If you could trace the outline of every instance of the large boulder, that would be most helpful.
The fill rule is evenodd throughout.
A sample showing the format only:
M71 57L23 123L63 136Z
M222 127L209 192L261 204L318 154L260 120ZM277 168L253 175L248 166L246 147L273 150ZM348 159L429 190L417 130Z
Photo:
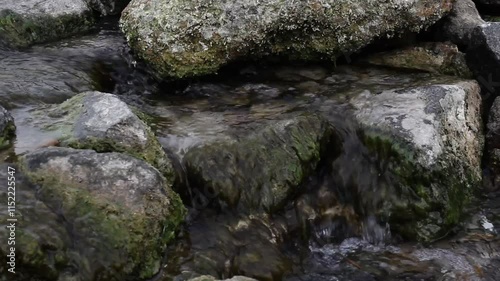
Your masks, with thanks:
M452 8L451 1L417 0L384 0L370 1L336 0L318 1L314 0L300 1L262 0L248 2L244 0L207 2L199 0L175 1L147 0L133 0L122 13L121 26L131 47L139 57L147 61L161 77L186 77L214 73L222 66L232 61L249 56L256 57L270 55L279 55L302 60L322 58L335 59L343 53L356 51L370 43L376 38L391 37L403 32L417 32L433 24Z
M195 188L211 199L215 199L222 206L244 210L256 210L262 208L269 211L273 211L284 205L289 197L299 191L299 187L315 170L321 158L323 152L334 137L333 131L326 120L313 115L306 115L287 120L276 121L252 134L235 141L231 140L208 143L189 149L184 158L184 162L191 187Z
M35 271L23 272L33 278L45 274L49 280L134 280L152 277L159 270L165 245L174 237L175 231L185 216L185 209L178 195L171 190L168 182L155 168L138 159L118 153L97 153L91 150L78 150L67 148L46 148L24 155L20 160L22 172L38 187L35 191L39 208L20 202L21 208L20 224L27 228L20 227L18 253L22 258L18 264L20 268L31 268ZM53 229L46 225L55 225ZM43 220L36 219L43 215Z
M481 114L481 99L479 85L474 81L463 81L450 84L441 84L394 90L387 90L377 93L366 91L349 101L355 109L353 113L363 129L363 139L366 146L375 153L383 165L387 183L386 187L380 186L379 194L387 194L385 200L391 202L391 206L382 208L381 215L387 217L394 231L406 237L426 241L436 239L444 235L459 222L465 207L470 201L475 187L479 186L481 179L481 164L483 144Z
M132 109L115 95L98 92L84 92L70 99L59 105L52 106L43 109L37 113L40 117L37 121L43 129L57 132L60 146L85 149L91 149L101 152L123 152L144 160L157 168L169 178L174 175L172 165L160 144L151 129L136 113L144 117L140 112Z
M471 0L456 0L453 5L453 8L450 14L445 17L437 26L435 29L435 38L442 41L448 40L461 47L466 48L471 44L471 34L474 29L475 28L485 23L479 14L473 1Z
M4 0L0 5L0 44L4 44L15 47L26 47L33 44L51 41L88 31L92 28L93 20L91 11L87 4L84 0L51 0L47 1L29 0Z
M11 144L12 139L15 133L15 129L16 129L13 118L12 117L6 109L1 106L0 107L0 149L2 149Z

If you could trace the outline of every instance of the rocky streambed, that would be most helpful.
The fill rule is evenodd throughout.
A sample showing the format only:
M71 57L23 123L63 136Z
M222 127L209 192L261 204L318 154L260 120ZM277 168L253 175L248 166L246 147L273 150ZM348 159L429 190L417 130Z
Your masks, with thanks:
M94 19L91 13L114 14L126 5L121 1L87 1L72 6L81 28L92 32L63 40L75 33L49 33L43 38L26 24L16 30L17 16L43 30L46 19L35 15L48 12L51 4L24 14L16 4L0 8L10 21L0 23L0 179L9 179L9 167L16 170L16 275L2 264L0 280L270 280L500 280L500 195L498 191L498 117L500 102L496 100L497 36L500 26L482 21L470 1L445 2L415 1L418 5L393 1L380 7L380 14L364 14L356 1L342 1L342 7L319 2L289 3L277 10L275 1L244 4L241 0L189 9L188 2L163 4L134 0L121 17L123 35L115 18ZM410 35L404 45L384 40L334 63L330 58L359 49L380 35L419 31L433 25L429 33L418 35L428 39L433 33L453 42L414 42ZM7 241L11 232L2 227L0 241ZM354 33L348 30L352 20L362 22ZM299 40L302 31L312 30L310 39ZM339 24L343 12L347 17L342 28L328 29ZM0 253L4 258L11 249L3 242ZM0 199L8 203L8 189L2 189ZM241 60L257 49L256 58ZM9 212L1 212L1 221L7 221ZM54 40L58 41L21 48L36 43ZM159 33L151 33L152 28L166 29ZM392 23L391 17L408 17ZM303 54L308 62L294 60ZM242 27L250 33L235 32ZM328 42L333 37L346 39ZM208 15L201 23L199 15ZM50 17L61 16L57 10Z

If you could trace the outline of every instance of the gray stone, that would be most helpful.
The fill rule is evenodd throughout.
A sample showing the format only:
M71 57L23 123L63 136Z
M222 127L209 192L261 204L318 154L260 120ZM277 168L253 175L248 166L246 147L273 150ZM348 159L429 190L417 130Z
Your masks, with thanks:
M496 98L490 110L487 126L487 132L486 137L487 145L489 149L495 148L500 149L500 98Z
M76 280L62 276L73 273L80 280L123 280L132 276L142 279L152 277L159 269L165 245L174 237L174 232L184 217L185 210L178 195L171 190L167 181L155 168L138 159L118 153L97 153L91 150L78 150L67 148L45 148L25 155L20 159L21 169L33 183L38 185L37 198L58 215L58 224L63 224L66 230L60 236L50 237L55 241L53 247L42 248L42 237L28 234L26 241L21 241L40 248L33 248L24 261L27 267L41 270L54 266L71 270L50 271L56 275L50 280ZM27 208L24 213L29 217L35 214ZM47 216L48 223L55 223L53 217ZM49 257L54 253L60 253L54 259ZM71 241L67 241L68 237L63 235L70 235Z
M445 234L449 228L459 222L464 207L470 200L474 190L481 181L481 163L483 142L480 111L481 101L479 85L474 81L465 81L446 85L435 85L396 90L387 90L377 94L366 91L350 101L355 108L355 117L364 129L364 137L367 147L377 153L391 163L388 167L395 177L393 184L398 189L388 194L398 194L391 212L390 219L398 222L390 225L398 232L409 237L416 237L421 240L431 240ZM411 199L413 195L418 195L418 200Z
M0 107L0 149L2 149L12 144L12 138L14 137L15 133L15 126L14 121L12 117L6 109L1 106Z
M466 78L472 78L472 74L466 65L465 54L459 51L456 45L448 43L430 43L422 43L416 46L379 53L374 54L366 58L366 62L376 65L388 66L393 67L419 70L446 75L453 75Z
M33 0L3 0L0 6L0 41L14 47L26 47L33 44L51 41L88 31L92 28L93 21L90 9L84 0L47 0L43 1Z
M44 129L59 132L59 141L61 146L77 148L91 149L101 152L123 152L144 160L156 167L170 179L173 175L172 165L154 134L147 124L136 115L141 113L136 110L136 114L129 106L114 95L100 92L84 92L70 99L59 105L51 106L35 114L40 116L40 120L34 120Z
M186 77L213 73L228 62L248 56L255 57L265 56L270 54L287 56L292 59L304 60L322 58L335 59L343 53L356 51L370 43L376 38L395 36L403 32L417 32L433 24L452 8L451 2L430 0L379 0L373 1L333 0L321 1L311 0L303 1L259 0L250 2L245 0L208 2L200 0L174 1L150 0L133 0L122 13L121 26L131 47L139 57L147 61L161 77Z
M454 4L451 13L445 17L435 30L436 39L443 41L448 40L461 47L467 48L471 42L471 34L474 29L475 28L485 23L479 14L473 1L471 0L456 0Z
M475 28L471 36L471 44L466 54L467 64L477 78L485 92L496 95L500 85L500 35L500 23L487 23Z
M93 9L98 12L102 15L104 16L109 15L115 15L120 14L122 10L126 7L130 0L86 0L91 7Z

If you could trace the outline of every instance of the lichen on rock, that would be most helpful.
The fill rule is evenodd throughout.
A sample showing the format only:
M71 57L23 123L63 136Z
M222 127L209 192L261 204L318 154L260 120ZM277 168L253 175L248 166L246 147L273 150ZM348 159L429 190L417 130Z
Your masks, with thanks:
M139 57L147 61L162 78L173 77L178 78L202 75L216 72L220 67L232 61L247 57L260 57L272 54L303 60L324 58L334 60L343 53L355 52L379 37L391 37L403 32L417 32L430 26L450 10L452 5L450 1L419 0L362 1L344 0L331 0L325 1L311 0L303 1L259 0L249 2L245 0L219 1L188 0L182 1L132 0L122 14L121 26L131 47Z
M15 135L15 131L16 129L13 118L12 117L6 109L1 106L0 107L0 149L2 149L12 144L12 140Z

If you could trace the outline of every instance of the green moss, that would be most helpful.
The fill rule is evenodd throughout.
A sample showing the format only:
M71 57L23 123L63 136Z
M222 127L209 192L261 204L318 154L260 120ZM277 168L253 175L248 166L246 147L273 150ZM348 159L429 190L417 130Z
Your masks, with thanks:
M37 16L25 17L9 10L2 10L0 13L0 35L7 39L7 42L14 47L27 47L33 44L47 42L77 34L80 34L88 31L93 27L94 20L89 12L82 15L63 15L55 17L45 16Z
M283 207L289 197L299 192L298 188L310 175L314 173L324 153L329 145L334 145L334 134L332 129L326 121L316 116L301 116L285 123L273 124L237 142L218 142L189 150L184 159L186 167L192 186L196 186L201 190L213 190L220 200L232 208L240 208L246 210L262 209L273 212Z
M471 184L480 180L469 176L465 183L453 175L455 168L439 166L432 169L423 167L415 161L415 154L409 153L410 149L405 149L403 145L381 133L372 132L363 134L363 140L368 149L377 155L378 159L389 163L388 170L395 178L394 187L397 196L390 210L383 210L381 215L389 218L391 226L396 232L408 239L426 242L441 238L460 222L466 207L471 201ZM433 212L440 213L440 219L429 216Z
M21 164L21 168L32 181L41 185L39 192L40 199L46 204L54 208L60 208L66 219L66 223L72 224L74 228L78 230L78 235L84 239L80 241L82 247L92 247L96 250L92 257L78 257L78 262L83 263L86 258L91 258L108 264L102 265L109 269L110 275L106 275L107 280L123 280L124 276L137 274L139 278L149 278L158 272L163 248L174 238L176 230L185 217L186 211L178 195L171 191L168 201L151 201L143 213L135 213L115 202L111 202L104 196L98 196L95 191L91 192L84 186L67 182L62 175L44 172L30 172ZM167 211L161 211L163 204L170 204ZM151 200L146 196L145 200Z
M16 127L14 123L13 122L9 122L3 132L0 132L0 150L7 148L13 144L12 140L15 136Z

